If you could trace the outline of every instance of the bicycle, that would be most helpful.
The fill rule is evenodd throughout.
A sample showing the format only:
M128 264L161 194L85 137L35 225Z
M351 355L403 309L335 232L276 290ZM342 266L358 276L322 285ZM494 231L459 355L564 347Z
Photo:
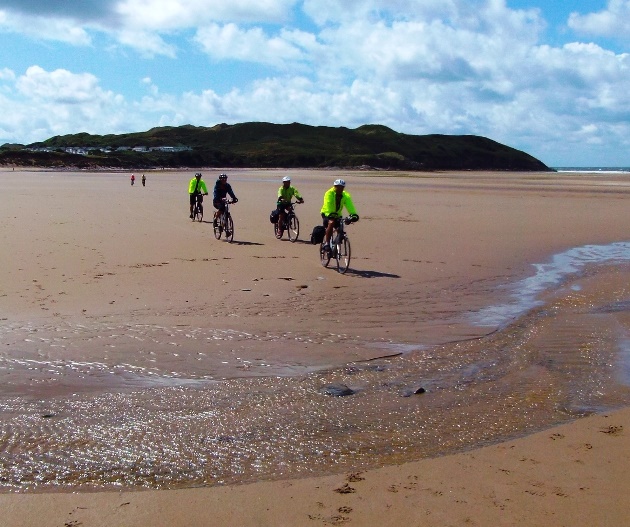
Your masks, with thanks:
M234 224L229 209L229 205L235 202L225 199L224 200L225 206L223 212L219 214L219 216L213 220L213 227L215 238L219 241L224 232L226 241L231 242L233 241L234 231Z
M200 200L201 194L197 192L195 203L193 207L193 216L192 221L195 221L202 222L203 216L203 205L201 199Z
M352 221L351 217L337 219L330 242L330 248L325 247L324 240L320 245L320 257L321 263L324 267L328 267L330 260L334 258L336 262L336 268L339 273L344 274L348 270L351 256L351 250L350 241L345 231L345 225L349 225Z
M295 242L298 238L299 234L299 221L294 210L294 206L299 202L292 202L288 205L288 209L284 215L284 220L281 226L279 219L274 225L274 233L277 239L281 239L284 232L287 232L288 237L291 242Z

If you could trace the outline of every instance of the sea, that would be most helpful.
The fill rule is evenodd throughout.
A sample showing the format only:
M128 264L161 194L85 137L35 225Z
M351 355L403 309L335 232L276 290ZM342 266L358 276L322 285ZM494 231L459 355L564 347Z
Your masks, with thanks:
M609 174L613 174L617 173L621 174L626 173L630 173L630 167L550 167L554 170L561 173L563 172L580 173L597 174L595 173Z

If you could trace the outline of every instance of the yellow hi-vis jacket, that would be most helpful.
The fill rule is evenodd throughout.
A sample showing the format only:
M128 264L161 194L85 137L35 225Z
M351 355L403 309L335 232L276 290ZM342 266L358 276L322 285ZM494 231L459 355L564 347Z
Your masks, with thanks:
M336 206L337 199L336 194L335 187L333 186L324 194L323 205L321 209L321 213L326 216L334 215L335 216L341 217L344 206L350 215L358 214L352 201L351 194L344 190L339 203L339 207Z
M208 193L207 189L206 184L202 179L199 180L199 184L197 186L197 181L196 177L194 177L190 180L189 187L189 194L193 194L195 192L195 188L196 188L198 193L199 192L206 194Z

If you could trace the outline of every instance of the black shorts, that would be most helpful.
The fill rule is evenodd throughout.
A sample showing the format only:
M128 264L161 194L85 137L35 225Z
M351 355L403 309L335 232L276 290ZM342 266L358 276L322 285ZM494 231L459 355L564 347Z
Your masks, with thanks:
M196 194L192 193L194 194L189 194L190 198L190 205L194 206L197 201L197 199L200 204L203 202L203 194Z
M323 227L327 227L330 220L334 221L334 226L335 228L339 226L339 224L340 218L336 216L326 216L326 215L322 213Z

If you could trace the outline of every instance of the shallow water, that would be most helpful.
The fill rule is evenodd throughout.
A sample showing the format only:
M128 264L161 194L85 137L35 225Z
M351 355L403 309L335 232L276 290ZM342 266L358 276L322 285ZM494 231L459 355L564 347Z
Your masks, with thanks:
M0 373L6 381L21 368L32 372L30 396L7 393L0 402L0 483L5 491L129 488L168 488L224 484L356 470L450 453L539 430L550 425L630 403L630 307L628 246L616 244L607 248L578 248L535 267L534 275L516 284L506 284L506 302L470 315L489 327L487 336L429 348L420 343L390 343L385 347L401 356L353 363L341 368L295 375L254 376L217 381L210 373L188 378L176 372L126 365L116 369L105 364L41 359L35 348L28 358L0 360ZM59 377L68 388L66 397L43 398L49 377ZM322 394L322 387L345 384L356 393L345 398ZM80 390L86 376L108 388L97 396ZM382 342L363 343L336 335L335 345L384 347ZM194 337L233 336L200 330ZM327 336L312 335L311 342L322 342ZM114 340L126 338L116 328ZM162 328L154 332L168 334L173 328ZM10 328L12 337L21 328Z

